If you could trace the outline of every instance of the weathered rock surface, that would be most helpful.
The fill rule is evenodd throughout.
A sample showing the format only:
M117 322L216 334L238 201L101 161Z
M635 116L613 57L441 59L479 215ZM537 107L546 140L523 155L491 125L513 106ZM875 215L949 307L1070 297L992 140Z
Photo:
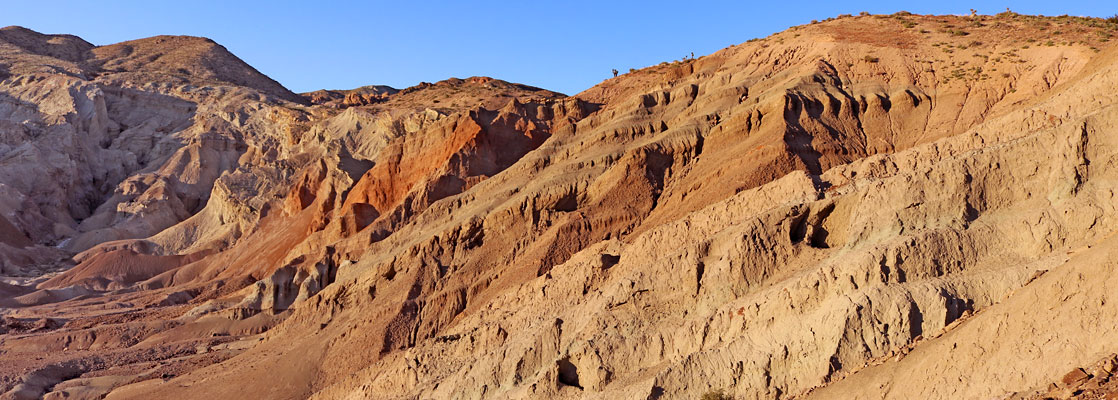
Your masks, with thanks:
M71 36L41 35L18 27L0 30L0 142L0 302L6 319L0 335L0 391L9 397L260 398L694 398L718 390L742 398L879 398L1098 397L1112 392L1118 301L1111 272L1118 259L1118 138L1118 49L1108 45L1118 26L1098 19L1030 17L1007 13L996 16L859 16L802 26L699 58L636 70L571 97L489 78L452 79L401 90L378 86L294 95L205 38L161 37L97 47Z

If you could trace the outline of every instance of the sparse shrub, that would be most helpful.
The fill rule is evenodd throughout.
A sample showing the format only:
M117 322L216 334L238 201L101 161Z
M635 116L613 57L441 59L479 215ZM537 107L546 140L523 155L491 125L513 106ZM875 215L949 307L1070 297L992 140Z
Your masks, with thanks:
M1107 23L1114 24L1118 25L1118 14L1116 14L1113 16L1105 18L1105 20Z
M864 61L870 63L875 63L879 62L879 58L873 56L867 55L864 57Z
M722 389L709 391L703 394L700 399L703 400L734 400L733 396L725 393Z
M816 24L820 22L818 20L814 20L814 19L809 22L812 24Z
M859 16L868 16L871 14L867 11L861 11L860 13L859 11Z
M632 73L636 71L636 69L634 68L630 68L629 71L629 73Z

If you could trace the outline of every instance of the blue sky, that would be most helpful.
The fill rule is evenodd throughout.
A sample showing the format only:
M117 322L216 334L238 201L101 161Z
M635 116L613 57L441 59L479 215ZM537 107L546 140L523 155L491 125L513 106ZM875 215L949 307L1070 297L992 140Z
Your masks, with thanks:
M986 15L1010 9L1023 14L1109 16L1118 13L1118 4L1107 5L1108 1L965 1L945 0L923 1L916 5L902 5L895 1L600 1L477 1L471 2L369 1L365 2L205 1L57 1L1 0L0 26L19 25L45 33L71 33L99 45L162 34L196 35L212 38L264 73L298 93L322 88L343 89L372 84L385 84L400 88L447 78L483 75L574 94L610 77L610 71L644 67L690 54L703 55L755 37L762 37L811 20L861 12L890 13L902 10L919 13L968 14L971 7Z

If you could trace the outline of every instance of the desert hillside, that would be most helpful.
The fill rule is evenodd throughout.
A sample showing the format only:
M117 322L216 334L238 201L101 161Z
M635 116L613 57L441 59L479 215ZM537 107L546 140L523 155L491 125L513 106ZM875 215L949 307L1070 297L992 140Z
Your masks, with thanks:
M572 96L488 77L452 78L401 89L378 85L295 94L207 38L162 36L97 47L76 36L43 34L19 27L0 28L0 399L193 399L470 399L1105 398L1118 391L1118 235L1118 29L1118 20L1005 14L972 16L848 15L804 25L705 55L629 71Z

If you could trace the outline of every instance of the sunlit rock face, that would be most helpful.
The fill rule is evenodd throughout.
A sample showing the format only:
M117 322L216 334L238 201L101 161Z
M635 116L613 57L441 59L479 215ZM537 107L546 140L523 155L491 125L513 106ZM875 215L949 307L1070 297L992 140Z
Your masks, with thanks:
M45 35L17 27L0 29L0 393L6 398L140 398L495 399L518 398L676 399L721 394L738 398L1095 398L1115 391L1118 303L1113 267L1118 259L1118 157L1118 53L1109 45L1118 25L1100 19L1032 17L1006 13L995 16L856 16L805 25L704 56L631 71L572 96L486 77L454 78L399 90L384 86L294 94L206 38L162 36L99 47L67 35Z

